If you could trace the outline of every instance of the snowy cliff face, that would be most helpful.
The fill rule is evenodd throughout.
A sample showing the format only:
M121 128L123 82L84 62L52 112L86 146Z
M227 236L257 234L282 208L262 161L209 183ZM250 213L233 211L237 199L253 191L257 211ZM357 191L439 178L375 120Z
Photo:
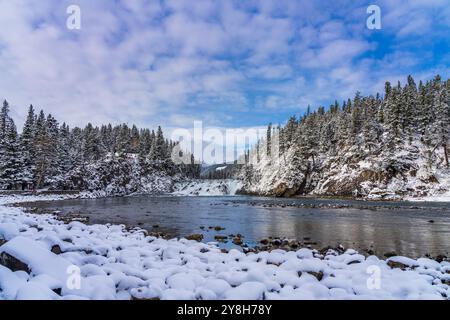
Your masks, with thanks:
M56 178L52 185L56 189L67 189L71 190L75 189L87 192L93 196L99 197L106 196L122 196L137 193L149 194L168 193L172 191L174 182L179 178L176 173L176 169L173 164L168 161L146 161L142 162L137 159L127 158L112 158L114 159L101 160L89 165L82 167L80 166L64 175Z
M321 106L314 112L308 112L299 119L292 117L283 128L274 129L270 124L264 141L259 141L254 149L245 155L246 166L241 173L244 184L244 190L251 193L285 196L304 194L347 196L360 196L372 198L388 198L410 196L434 196L448 192L450 185L450 80L444 81L437 75L434 80L416 85L411 75L406 85L402 86L400 82L394 87L387 81L384 95L362 97L359 93L341 105L337 102L327 110Z
M323 160L319 169L320 174L317 180L317 184L310 193L319 195L349 195L366 197L373 199L391 199L407 197L422 197L445 193L450 187L450 171L444 167L431 163L427 157L427 148L417 141L415 144L405 146L395 154L387 152L382 152L378 155L367 157L348 152L341 157L334 157Z
M175 184L173 195L196 196L213 196L232 195L236 195L242 187L242 183L236 180L228 179L224 180L195 180L180 182Z
M439 156L435 154L430 158L430 149L418 140L411 143L406 142L397 148L395 152L381 150L374 154L354 146L346 147L334 155L328 154L317 156L314 160L301 158L296 147L292 147L275 161L262 151L259 156L254 152L250 154L250 164L242 169L241 176L243 180L243 192L251 194L286 197L298 195L355 196L370 199L387 199L431 197L437 200L450 200L450 170L446 168ZM261 143L261 150L265 150L266 143Z

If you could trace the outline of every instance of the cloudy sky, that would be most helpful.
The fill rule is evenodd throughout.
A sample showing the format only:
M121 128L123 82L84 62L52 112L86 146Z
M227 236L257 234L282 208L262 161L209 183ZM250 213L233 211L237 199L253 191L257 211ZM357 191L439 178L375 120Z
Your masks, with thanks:
M160 124L167 128L192 127L194 120L202 120L206 126L231 127L256 127L272 122L284 122L291 114L301 114L309 104L314 107L352 96L358 90L365 94L374 94L382 89L385 80L404 80L409 73L425 81L437 73L449 78L450 52L450 8L448 0L383 0L379 1L347 0L322 1L306 0L103 0L0 0L0 97L9 100L19 127L30 103L51 113L59 120L74 125L127 122L150 127ZM379 5L382 11L382 30L368 30L366 9L371 4ZM70 30L66 28L67 6L75 4L81 8L81 30Z

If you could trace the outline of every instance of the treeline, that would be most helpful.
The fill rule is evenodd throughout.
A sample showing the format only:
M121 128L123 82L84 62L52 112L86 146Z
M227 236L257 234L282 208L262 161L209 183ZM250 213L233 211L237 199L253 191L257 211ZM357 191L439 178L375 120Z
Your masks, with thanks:
M40 188L50 185L55 179L75 169L109 158L136 158L136 161L159 162L166 162L171 163L171 153L176 143L165 138L161 126L156 130L140 129L133 125L131 127L126 124L114 126L110 124L96 127L89 123L83 128L71 128L65 123L61 124L50 114L46 115L42 110L36 114L34 107L30 105L27 117L21 135L17 131L16 125L9 114L10 110L8 102L4 101L0 114L0 189L12 189L23 188L24 183L35 188ZM199 175L199 168L186 166L182 169L187 175L194 176Z

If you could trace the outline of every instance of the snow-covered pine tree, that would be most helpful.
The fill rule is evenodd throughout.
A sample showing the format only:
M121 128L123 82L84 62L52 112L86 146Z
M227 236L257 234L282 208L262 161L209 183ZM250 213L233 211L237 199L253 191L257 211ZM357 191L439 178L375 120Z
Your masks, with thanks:
M406 99L405 122L405 126L410 144L412 141L414 136L417 132L418 120L419 116L418 95L418 91L417 86L412 76L410 74L408 77L407 84L405 90Z
M85 166L86 164L84 156L84 149L83 132L81 128L77 127L76 127L71 130L70 139L70 156L72 164L72 167L80 168Z
M337 136L339 145L339 149L348 144L349 140L349 135L350 129L349 122L350 124L349 117L350 118L349 114L347 110L347 105L345 101L343 104L343 110L336 116L338 117L337 122L337 131L338 129Z
M435 80L433 105L437 115L436 120L433 131L433 141L435 145L435 148L441 147L443 151L445 165L449 168L449 163L448 146L450 139L450 96L445 85L441 83L441 79L438 75Z
M403 116L402 112L401 91L401 87L397 86L389 93L385 92L387 97L385 101L385 121L387 129L387 138L385 141L389 152L394 153L398 147L402 144L402 120Z
M355 144L359 147L358 135L359 135L361 128L361 124L362 102L361 93L357 92L353 100L353 102L351 110L351 125L350 134L351 144Z
M73 168L73 162L71 156L71 147L70 130L69 126L63 123L60 128L59 132L58 143L58 164L59 170L63 175Z
M138 129L135 124L134 126L133 124L130 135L130 149L129 151L134 154L135 154L139 153L140 139L140 134Z
M85 161L90 162L96 161L102 158L102 155L100 147L101 146L100 139L100 134L98 128L94 128L92 124L88 122L88 124L83 131L83 142L84 140L83 148L83 152Z
M21 167L20 154L17 130L13 120L9 115L9 103L5 100L0 113L0 189L14 189L17 183L19 183Z
M363 121L362 128L362 140L364 147L370 155L376 148L378 138L377 129L377 115L376 100L372 97L367 98L363 100L362 123Z
M140 158L145 159L150 152L152 141L151 134L149 129L143 129L140 134L139 147L138 149Z
M48 170L47 174L49 179L50 179L63 173L59 161L60 150L59 145L59 125L56 119L50 114L47 117L45 124L46 124L47 144L47 154Z
M161 128L159 125L156 135L157 136L153 139L151 149L149 155L149 159L154 161L157 160L163 160L165 159L166 151L165 141L163 133Z
M267 130L266 139L266 154L269 159L271 156L271 145L272 127L272 123L269 123Z
M7 123L9 116L9 106L8 101L4 100L2 107L0 111L0 189L5 189L8 187L7 182L5 171L7 167L6 166L7 161L6 150L6 141Z
M131 131L128 126L127 124L123 124L119 127L118 131L118 135L116 139L117 150L120 154L129 153L130 153L131 149Z
M35 187L38 188L43 187L47 173L49 163L48 162L49 157L51 157L50 153L49 142L47 132L46 122L46 118L43 110L41 110L37 118L36 123L36 127L34 139L34 142L36 150L36 167L34 181L36 182Z
M22 165L20 154L19 144L17 130L13 120L10 118L7 123L7 126L5 140L6 161L5 166L5 170L4 174L7 176L9 187L9 189L13 189L17 186L22 182L20 178L20 173Z
M35 162L35 146L34 142L36 117L33 105L29 106L28 113L20 138L20 149L22 161L21 179L25 182L32 183L36 167Z

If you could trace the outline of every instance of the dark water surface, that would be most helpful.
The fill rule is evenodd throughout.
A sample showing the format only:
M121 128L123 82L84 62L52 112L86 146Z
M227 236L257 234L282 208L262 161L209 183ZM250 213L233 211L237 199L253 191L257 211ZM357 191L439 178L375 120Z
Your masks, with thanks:
M371 249L379 256L394 250L397 254L416 257L428 254L435 256L443 254L448 256L450 249L450 207L448 203L373 202L350 200L305 198L295 199L279 199L242 196L226 197L136 196L132 197L79 200L70 200L34 203L30 205L50 211L61 211L61 214L80 213L89 217L91 223L125 224L129 226L139 226L147 230L167 232L174 236L185 236L195 233L203 233L206 241L214 241L214 235L242 234L246 244L255 245L263 238L272 237L284 237L318 243L312 246L319 248L341 244L358 250ZM222 231L209 230L208 226L220 226L226 229ZM159 224L157 229L152 227ZM229 242L226 247L231 247Z

